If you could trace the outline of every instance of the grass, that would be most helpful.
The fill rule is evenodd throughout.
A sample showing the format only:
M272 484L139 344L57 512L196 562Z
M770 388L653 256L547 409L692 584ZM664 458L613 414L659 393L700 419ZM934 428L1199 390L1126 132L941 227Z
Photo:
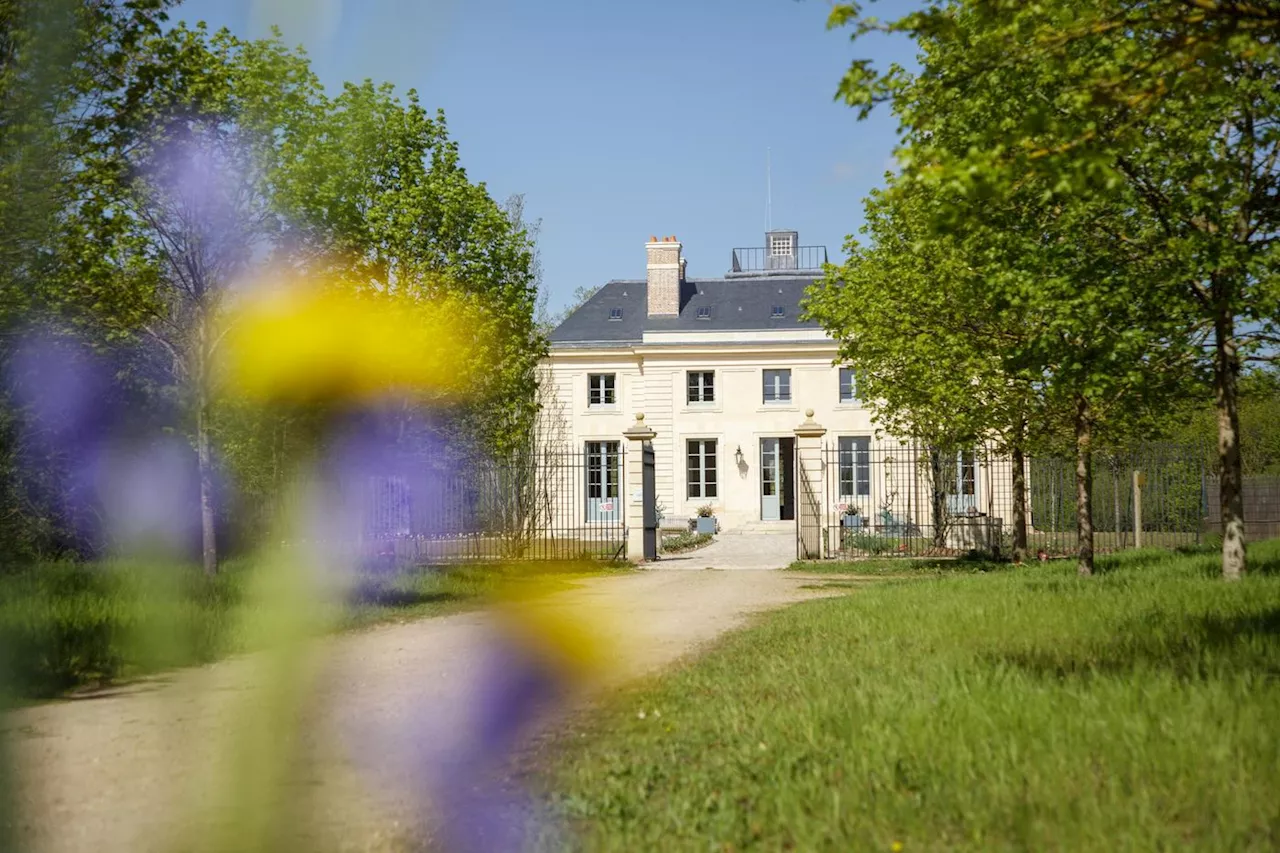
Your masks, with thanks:
M1211 553L1138 552L1102 559L1098 576L1080 580L1070 562L948 570L924 560L914 570L925 578L870 584L841 597L812 601L767 616L722 641L706 656L624 693L561 739L541 773L583 850L747 850L1275 850L1280 841L1280 541L1251 546L1254 574L1237 585L1217 580L1218 563Z
M176 667L210 662L226 656L253 650L259 642L249 589L258 566L248 559L227 562L213 579L191 566L149 566L138 563L46 563L0 574L0 672L7 672L7 690L18 700L50 698L78 689L100 687ZM571 585L575 579L609 570L592 563L522 563L509 566L479 565L448 569L424 568L365 575L342 601L335 602L321 614L322 625L337 631L390 621L423 618L479 606L499 585L534 574L545 588Z
M806 573L895 577L902 576L943 576L984 573L994 571L1006 571L1012 568L1008 563L990 561L985 559L943 558L870 557L853 560L795 561L786 570Z

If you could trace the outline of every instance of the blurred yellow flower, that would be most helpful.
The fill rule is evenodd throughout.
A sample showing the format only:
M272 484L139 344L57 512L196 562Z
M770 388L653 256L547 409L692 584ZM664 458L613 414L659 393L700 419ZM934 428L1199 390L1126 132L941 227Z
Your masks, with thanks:
M257 294L236 307L228 317L221 351L226 378L234 391L254 399L305 403L325 400L367 402L394 393L431 393L452 398L465 392L477 348L469 333L468 312L458 300L446 297L427 302L381 294L357 295L328 289L288 287Z
M605 626L583 609L546 596L555 588L545 588L535 581L525 581L499 592L502 613L507 628L524 647L571 679L579 681L602 675L614 656Z

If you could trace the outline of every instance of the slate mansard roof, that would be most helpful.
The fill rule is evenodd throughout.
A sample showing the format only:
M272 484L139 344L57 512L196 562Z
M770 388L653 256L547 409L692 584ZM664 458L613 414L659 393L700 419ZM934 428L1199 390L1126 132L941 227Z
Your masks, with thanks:
M645 332L720 332L778 330L816 330L821 328L818 323L800 319L800 304L815 276L780 277L768 276L715 279L688 279L682 284L681 309L677 316L649 317L647 311L647 284L645 280L616 280L608 283L560 324L550 335L551 345L560 347L633 344L642 342ZM621 309L621 319L610 319L611 314ZM782 316L775 316L780 307Z

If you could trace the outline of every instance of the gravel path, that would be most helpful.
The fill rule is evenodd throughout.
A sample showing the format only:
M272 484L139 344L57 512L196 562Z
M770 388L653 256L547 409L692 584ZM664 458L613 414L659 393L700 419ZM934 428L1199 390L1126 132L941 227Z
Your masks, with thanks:
M789 524L781 531L764 533L728 531L717 535L709 545L687 553L663 557L657 564L660 569L687 569L760 570L785 568L796 560L797 548L795 528L794 524Z
M25 851L170 851L177 832L207 820L192 802L218 812L209 792L197 786L236 753L236 779L252 779L269 799L269 768L253 766L252 757L302 732L307 760L289 774L290 791L305 790L309 809L298 822L343 840L340 850L402 850L421 809L411 783L425 755L443 750L466 716L465 694L476 675L494 616L478 612L388 626L318 641L310 652L274 673L272 655L257 655L181 672L109 695L22 709L1 722L11 736L21 771L19 839ZM804 589L807 579L791 573L751 571L648 571L620 577L592 579L553 597L555 604L601 615L608 648L620 649L602 695L625 681L664 665L743 622L750 614L822 593ZM288 705L273 718L278 697L271 687L296 677L311 685L302 715ZM258 709L270 723L249 732L236 726L245 707Z

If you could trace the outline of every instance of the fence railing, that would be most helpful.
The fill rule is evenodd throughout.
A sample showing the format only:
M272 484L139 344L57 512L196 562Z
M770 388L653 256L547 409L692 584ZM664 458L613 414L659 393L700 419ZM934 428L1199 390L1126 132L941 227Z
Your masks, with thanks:
M511 560L620 559L625 556L625 528L623 496L624 451L619 442L588 442L583 449L556 449L525 459L405 460L376 472L325 485L339 496L326 502L340 517L321 534L344 539L333 546L355 548L363 559L397 564ZM284 506L272 506L272 516L283 517Z
M1014 467L1011 458L988 445L960 448L928 447L918 443L843 438L823 448L824 491L820 521L824 555L835 557L888 556L957 556L972 552L1009 556L1013 541ZM1216 477L1202 448L1168 445L1149 445L1123 451L1106 451L1094 453L1091 498L1095 551L1105 553L1140 546L1178 546L1198 543L1218 526ZM1077 505L1074 458L1036 457L1024 460L1025 502L1029 550L1053 556L1071 554L1077 545ZM1246 521L1260 536L1280 528L1280 478L1245 477Z
M773 254L763 247L749 247L733 249L731 273L803 271L820 271L828 260L826 246L798 246L791 254Z

